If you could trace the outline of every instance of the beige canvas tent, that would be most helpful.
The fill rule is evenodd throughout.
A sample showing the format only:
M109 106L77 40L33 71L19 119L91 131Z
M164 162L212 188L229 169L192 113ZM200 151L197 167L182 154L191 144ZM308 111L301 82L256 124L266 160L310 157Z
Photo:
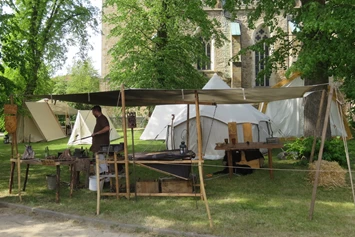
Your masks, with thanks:
M66 137L56 117L52 111L47 103L27 102L25 104L25 115L19 115L17 123L17 140L19 143L24 142L31 142L50 141Z

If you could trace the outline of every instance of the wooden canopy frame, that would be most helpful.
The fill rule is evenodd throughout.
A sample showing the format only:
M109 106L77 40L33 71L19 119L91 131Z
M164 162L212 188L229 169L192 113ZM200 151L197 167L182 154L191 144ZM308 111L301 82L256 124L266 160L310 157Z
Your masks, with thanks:
M197 124L196 128L198 136L198 149L197 160L185 161L153 161L149 162L145 161L144 162L136 161L129 161L128 152L128 139L127 132L126 109L126 99L124 85L121 85L121 94L122 118L122 124L124 137L124 161L118 161L115 153L114 157L114 161L106 162L104 163L112 163L116 164L121 163L125 164L126 185L126 189L124 193L119 193L118 184L118 173L116 166L115 164L116 188L116 193L111 195L116 195L117 200L120 196L124 196L129 200L131 196L130 187L130 183L129 164L141 164L143 167L145 163L159 163L163 164L172 163L187 163L189 164L194 163L198 165L198 170L200 182L200 194L182 194L180 193L168 195L171 196L200 196L203 201L204 201L210 227L213 227L213 224L208 202L207 198L203 176L203 170L202 163L203 165L202 144L202 135L200 119L199 102L199 96L197 90L195 93L196 119ZM97 216L100 212L100 208L101 192L100 188L97 188ZM100 162L97 154L96 159L96 172L99 173L99 167L98 165ZM100 187L100 180L98 177L96 180L96 187ZM160 194L152 195L149 196L167 196L167 194ZM189 134L189 131L186 133Z

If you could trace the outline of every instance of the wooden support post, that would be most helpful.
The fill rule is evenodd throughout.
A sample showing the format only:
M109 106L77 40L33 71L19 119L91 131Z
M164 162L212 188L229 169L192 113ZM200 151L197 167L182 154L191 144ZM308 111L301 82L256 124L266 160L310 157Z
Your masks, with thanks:
M17 152L17 166L18 182L18 193L20 201L22 201L21 190L21 169L20 156Z
M56 172L57 170L56 175L56 203L59 203L60 201L60 165L56 165Z
M13 184L13 179L15 167L16 163L15 162L11 162L10 174L9 183L9 194L13 193L12 192Z
M27 181L28 180L29 166L31 165L27 164L26 167L25 178L24 182L23 191L27 190L26 189Z
M125 100L125 95L124 86L122 83L120 93L121 93L121 97L122 113L122 122L124 137L124 146L125 162L125 166L126 184L126 198L129 199L130 199L130 187L129 166L128 151L127 140L128 142L127 133L127 127L126 114L125 109L126 111Z
M270 148L268 148L268 159L269 171L270 179L273 179L274 178L273 174L272 161L272 149Z
M133 166L133 170L134 186L134 193L135 201L137 201L137 190L136 192L137 187L136 172L135 156L134 143L134 132L133 127L131 127L131 131L132 145L132 152Z
M189 147L189 133L190 135L189 126L190 110L190 106L191 105L187 104L187 113L186 128L186 144L187 148L186 148L188 151Z
M321 116L323 109L323 103L325 94L325 90L323 90L322 93L320 102L318 116L316 124L316 128L314 132L314 135L311 153L310 156L309 163L312 163L313 161L314 154L315 150L316 143L318 135L319 128L320 124Z
M211 229L213 226L213 224L211 216L207 198L205 190L203 174L202 163L202 135L200 118L199 101L199 99L197 91L195 91L195 99L196 119L196 123L198 138L198 156L199 160L198 164L200 183L200 189L202 193L205 204L206 209L210 225Z
M100 173L99 164L100 160L99 162L99 157L98 153L95 153L95 158L96 174L96 181L97 197L97 209L96 214L99 215L100 213L100 201L101 197L100 180Z
M118 153L114 152L114 165L115 173L115 177L116 181L115 179L116 195L116 199L119 199L119 180L118 167L117 158L117 154Z
M70 198L72 197L74 186L76 183L76 172L75 163L71 164L70 165ZM79 178L79 173L78 176Z
M316 172L315 177L312 194L312 198L310 206L309 215L309 219L312 220L313 216L314 209L316 196L317 189L321 164L323 153L325 139L328 125L330 110L333 93L333 87L331 84L329 91L327 106L324 121L322 133L320 151L319 149L318 160L316 166Z

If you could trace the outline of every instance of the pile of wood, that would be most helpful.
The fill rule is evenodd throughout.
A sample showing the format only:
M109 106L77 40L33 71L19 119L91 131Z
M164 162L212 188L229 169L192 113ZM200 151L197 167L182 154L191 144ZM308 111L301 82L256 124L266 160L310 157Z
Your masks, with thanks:
M323 160L321 162L321 166L319 174L318 185L319 186L329 188L339 187L343 187L346 186L346 175L347 171L341 167L336 161L331 162ZM309 165L309 180L314 184L316 173L316 165L318 161L315 161Z

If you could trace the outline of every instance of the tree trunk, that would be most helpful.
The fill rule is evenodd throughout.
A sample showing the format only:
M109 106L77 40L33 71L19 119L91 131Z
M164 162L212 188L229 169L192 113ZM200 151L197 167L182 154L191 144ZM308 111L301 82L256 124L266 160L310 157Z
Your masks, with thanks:
M318 116L319 108L321 97L321 92L324 88L328 92L328 86L326 85L324 86L320 86L315 88L313 93L307 96L305 100L304 111L304 136L306 137L310 136L314 136L314 132L316 128L316 124ZM314 75L310 78L305 79L305 85L314 85L328 83L329 81L327 76L322 69L322 67L319 67L318 73ZM317 132L317 136L321 136L321 132L323 127L327 104L328 97L326 96L324 97L323 106L319 129ZM326 138L331 138L330 123L328 123L327 133L326 134Z

